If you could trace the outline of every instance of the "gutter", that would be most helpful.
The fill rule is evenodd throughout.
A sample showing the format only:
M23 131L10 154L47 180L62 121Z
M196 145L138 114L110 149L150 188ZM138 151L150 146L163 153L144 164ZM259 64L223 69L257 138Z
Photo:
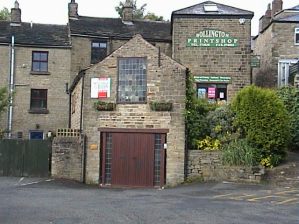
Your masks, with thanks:
M8 128L7 126L8 132L8 138L11 139L12 137L12 129L13 111L13 102L14 84L14 76L15 70L14 72L15 62L15 39L14 35L12 35L11 39L11 43L10 60L10 68L9 87L9 99L8 118Z

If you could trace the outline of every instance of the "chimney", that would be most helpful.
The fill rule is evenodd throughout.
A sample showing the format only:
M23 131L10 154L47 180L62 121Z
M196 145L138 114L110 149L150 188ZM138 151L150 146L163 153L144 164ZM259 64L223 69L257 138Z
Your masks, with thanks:
M11 23L16 24L21 24L21 8L20 10L18 1L15 1L14 6L15 7L11 9Z
M71 0L71 1L68 5L68 12L69 18L73 18L74 19L78 18L79 14L78 16L78 3L75 2L75 0Z
M125 22L132 22L133 20L133 2L132 4L131 0L126 0L126 1L123 8L122 20Z
M271 13L272 19L275 15L275 14L281 11L283 7L283 1L281 0L273 0L272 5L272 15Z
M261 17L259 21L259 32L263 31L265 27L266 27L270 24L271 20L271 16L272 12L271 8L271 4L269 3L266 11L264 16Z

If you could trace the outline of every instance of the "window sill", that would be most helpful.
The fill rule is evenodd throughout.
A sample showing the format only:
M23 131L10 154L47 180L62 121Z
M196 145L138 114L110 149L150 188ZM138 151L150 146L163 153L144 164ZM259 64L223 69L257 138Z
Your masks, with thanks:
M51 73L50 72L40 71L30 71L30 74L33 75L50 75Z
M29 109L28 113L29 112L31 114L49 114L49 110L47 109Z

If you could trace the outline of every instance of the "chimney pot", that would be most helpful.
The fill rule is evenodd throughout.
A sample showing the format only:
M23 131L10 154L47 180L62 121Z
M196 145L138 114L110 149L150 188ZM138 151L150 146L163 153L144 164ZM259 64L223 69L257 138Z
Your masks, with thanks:
M133 4L131 0L126 0L126 1L123 8L122 20L126 22L132 22L133 20Z
M71 1L68 5L68 10L69 18L78 18L79 14L78 16L78 3L75 2L75 0L71 0Z
M18 1L15 1L14 6L15 7L11 9L11 23L16 24L20 24L21 22L21 8L20 10Z

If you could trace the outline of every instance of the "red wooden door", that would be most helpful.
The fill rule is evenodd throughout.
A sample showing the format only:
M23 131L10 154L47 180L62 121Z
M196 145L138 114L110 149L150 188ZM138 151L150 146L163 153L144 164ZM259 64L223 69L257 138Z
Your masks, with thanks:
M137 186L153 186L154 182L154 135L146 133L112 133L112 168L112 174L111 185Z

